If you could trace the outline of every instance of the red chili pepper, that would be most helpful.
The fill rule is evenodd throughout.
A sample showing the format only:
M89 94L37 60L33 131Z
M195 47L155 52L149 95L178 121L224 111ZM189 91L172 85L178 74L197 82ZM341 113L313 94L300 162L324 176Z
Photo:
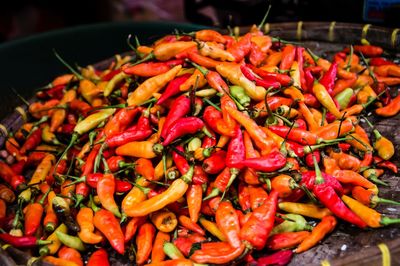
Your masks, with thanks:
M116 134L124 131L135 118L140 111L142 111L142 108L132 108L134 109L127 108L123 108L116 112L105 126L103 131L106 136L106 137L110 137Z
M223 114L214 107L212 106L207 106L204 111L203 116L203 118L207 126L211 127L213 131L217 132L221 135L229 136L233 136L234 132L232 128L228 126L226 122L223 117Z
M277 81L276 82L276 78L271 78L265 79L257 78L246 65L242 64L240 67L241 70L244 76L251 81L255 82L257 86L261 86L265 88L271 88L269 87L276 88L274 89L280 88L281 84Z
M106 140L107 146L111 148L114 147L120 146L129 142L136 141L141 141L147 139L152 133L151 127L150 126L150 122L149 118L145 115L142 115L139 119L136 125L133 126L129 128L122 132L116 134L110 137L107 137Z
M6 243L11 245L16 248L33 248L39 245L49 244L52 242L50 241L37 239L36 237L32 236L20 236L22 237L15 236L5 233L0 233L0 239Z
M153 241L155 234L155 227L150 223L145 223L144 225L140 226L138 234L136 238L136 244L137 248L136 257L136 262L139 266L140 265L146 262L149 257L151 253Z
M283 48L282 53L282 59L279 68L282 70L289 70L291 67L294 61L296 53L296 49L295 46L291 45L287 45Z
M87 263L87 266L100 266L98 265L105 266L109 266L108 254L106 250L102 248L101 248L92 253Z
M5 182L10 183L12 178L12 177L16 175L9 165L4 162L0 161L0 176Z
M209 174L217 174L221 172L225 167L226 166L225 162L226 156L227 153L223 150L219 150L203 161L203 165L202 166L205 172Z
M89 195L90 191L90 188L85 182L81 182L77 184L75 188L75 195L76 205L80 205L78 204L83 201Z
M23 159L11 165L11 169L13 170L15 174L19 175L22 174L27 163L27 160L25 159Z
M122 70L125 74L132 75L134 75L144 77L151 77L159 75L164 73L168 71L175 66L183 64L184 61L181 59L173 59L175 60L171 60L162 62L147 62L131 66L123 67Z
M396 64L391 61L387 59L380 57L376 57L374 58L370 58L368 62L370 66L375 66L390 65L394 65Z
M205 125L203 121L199 118L195 117L185 117L177 119L174 123L172 123L166 132L167 135L162 143L163 147L168 145L173 141L179 138L188 134L193 134L199 131L205 127Z
M261 64L266 58L267 57L267 53L263 52L262 50L256 43L252 42L251 43L251 48L249 57L249 61L250 61L252 65L257 66Z
M235 248L239 248L241 244L241 240L239 236L240 232L239 217L231 203L228 201L222 201L219 205L216 211L215 217L216 221L218 227L226 237L230 245Z
M392 162L383 160L379 157L378 156L374 156L373 159L375 164L379 167L381 167L386 168L390 170L394 173L398 173L398 169L397 165Z
M316 180L316 171L307 171L302 173L300 184L305 185L307 189L311 191L314 189ZM338 180L334 177L328 174L324 173L322 173L322 177L324 178L326 184L330 186L340 195L344 194L344 190L342 186Z
M129 242L134 236L138 228L146 222L146 217L134 217L127 223L125 231L124 238L125 243Z
M249 68L256 74L262 78L267 80L270 79L274 79L278 82L279 82L281 86L285 87L289 86L293 84L293 79L289 76L288 75L274 72L269 72L262 69L258 68L253 65L249 64L245 65Z
M243 136L241 131L240 126L237 125L235 129L235 134L233 138L231 138L228 148L226 156L226 166L232 168L239 168L239 169L243 167L241 164L242 162L245 158L245 149L243 140Z
M185 157L180 154L179 152L184 153L184 148L181 146L177 146L176 149L177 151L174 150L172 153L172 156L174 163L176 166L179 172L183 175L189 170L190 166Z
M335 190L332 186L330 181L326 181L321 172L316 161L314 162L316 171L315 172L316 175L314 188L312 190L315 195L318 199L318 200L338 217L361 228L366 228L367 224L353 212L348 208L338 195Z
M323 76L319 81L319 83L323 85L326 89L328 92L328 93L332 95L333 90L337 73L337 63L335 62L333 62Z
M169 134L169 129L174 122L188 114L190 112L191 104L190 100L187 96L183 95L182 95L175 100L170 108L170 110L167 116L163 127L160 135L164 140Z
M230 53L234 56L236 62L239 62L250 52L251 48L251 40L252 36L251 33L248 33L242 37L238 42L232 44L227 50Z
M208 182L208 177L207 175L203 169L200 165L195 165L194 168L194 173L192 179L192 183L195 184L200 185L207 184Z
M239 183L238 192L238 200L239 204L244 212L246 212L250 211L251 207L250 199L251 195L250 194L249 187L242 182Z
M28 137L23 145L20 150L21 154L25 154L26 152L34 149L41 143L42 139L42 130L39 128L37 128L37 129L33 131L29 137Z
M216 135L211 129L207 127L207 130L210 132L211 136L212 137L207 136L207 135L203 137L202 142L202 148L204 149L208 149L214 147L217 143Z
M308 106L315 108L319 108L321 105L317 98L312 94L310 93L305 93L304 96L304 103Z
M176 78L170 82L169 83L159 99L158 99L156 104L159 105L160 105L173 96L180 93L180 86L192 75L188 74L184 74Z
M82 167L81 171L81 176L86 176L94 171L94 164L97 156L100 149L100 145L95 145L91 151L90 152L86 160L84 165Z
M120 254L124 254L125 249L124 244L124 236L118 220L115 218L114 214L107 210L101 209L95 213L93 221L95 226L108 240L113 248Z
M305 71L304 69L305 86L302 88L307 92L312 92L312 88L315 80L313 75L310 69L306 69Z
M274 225L276 211L277 207L278 197L278 193L273 190L270 194L267 201L262 205L254 210L248 221L243 225L240 232L240 236L243 241L247 241L254 249L260 250L264 248L266 244L269 235Z
M14 175L11 179L10 183L9 183L11 187L12 187L14 191L19 191L23 190L26 186L26 180L24 176L22 175Z
M318 150L315 150L310 153L306 154L305 159L306 165L311 168L315 167L314 166L313 157L315 157L317 162L318 163L319 163L321 158L320 153Z
M265 172L272 172L280 169L285 166L286 162L286 158L283 154L278 151L274 151L269 154L268 155L256 158L248 158L242 161L242 166L246 166L247 167L252 168L255 170Z
M40 98L48 98L61 100L63 95L63 91L65 87L65 85L64 84L60 85L62 84L58 85L46 90L41 91L36 95Z
M288 264L291 260L293 256L293 252L290 250L282 250L280 251L279 251L270 255L264 256L257 259L257 265L260 266L274 265L279 266L283 266Z

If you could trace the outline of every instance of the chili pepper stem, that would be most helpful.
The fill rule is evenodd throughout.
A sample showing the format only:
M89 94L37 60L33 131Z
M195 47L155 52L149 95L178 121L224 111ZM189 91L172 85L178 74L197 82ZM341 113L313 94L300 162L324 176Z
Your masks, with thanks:
M268 8L265 15L264 16L262 20L258 26L257 27L260 31L263 26L264 26L267 19L269 15L270 10L272 6L271 3L268 7Z
M70 142L67 147L66 147L64 151L55 165L53 172L53 175L57 182L61 184L63 180L61 178L60 180L60 176L56 173L56 170L61 160L63 160L67 154L69 150L70 149L71 149L74 144L78 139L79 136L75 131L72 135Z
M384 216L382 216L380 222L381 225L385 225L396 224L400 223L400 218L392 218Z
M396 205L400 205L400 202L395 201L383 198L378 198L377 196L377 199L375 199L377 203L391 204Z
M379 177L376 176L372 176L368 177L368 179L377 184L388 187L390 185L385 182L377 178Z
M217 188L213 188L211 192L207 196L203 198L203 201L205 201L218 196L220 194L220 190Z
M80 80L82 80L85 78L73 68L58 54L54 48L53 51L53 52L57 59L66 67Z

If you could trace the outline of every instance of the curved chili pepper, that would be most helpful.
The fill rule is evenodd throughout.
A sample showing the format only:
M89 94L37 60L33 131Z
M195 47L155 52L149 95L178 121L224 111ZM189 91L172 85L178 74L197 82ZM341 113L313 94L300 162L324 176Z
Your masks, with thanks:
M248 33L242 37L239 41L231 45L227 50L228 52L234 56L236 62L239 62L250 52L251 48L251 39L252 35L249 33Z
M226 122L223 118L223 114L214 107L212 106L207 106L204 111L203 118L207 125L212 128L212 130L222 135L229 136L233 136L234 134L233 128L227 126Z
M38 230L43 215L44 209L43 204L45 199L47 199L47 196L50 191L49 189L42 197L40 201L36 203L31 203L25 208L24 213L24 234L27 236L32 236Z
M38 128L34 130L25 141L20 150L21 154L25 154L28 151L32 150L37 147L40 143L42 139L42 130L39 128Z
M115 188L115 176L109 173L105 173L99 180L96 187L97 189L97 194L102 205L105 209L111 212L118 217L121 217L121 212L120 214L119 208L114 198Z
M238 257L243 253L245 249L245 245L241 244L239 248L235 248L231 246L226 242L210 242L201 244L201 249L195 251L189 258L197 263L209 263L222 264L227 263L233 260Z
M168 114L161 132L160 136L164 139L167 137L168 131L172 124L180 118L184 117L186 115L190 112L190 100L187 96L183 95L179 97L173 102L173 103Z
M289 249L294 247L301 243L305 238L309 237L310 233L311 232L305 231L301 231L297 232L287 232L276 234L272 236L268 239L267 246L268 248L272 250Z
M242 64L240 67L241 70L244 76L249 80L255 82L257 86L260 86L266 88L276 88L274 89L280 88L281 84L274 78L270 77L263 79L257 78L251 71L248 67Z
M277 151L274 151L267 155L268 156L264 156L257 158L249 158L242 161L241 165L244 166L251 168L258 171L267 172L272 172L280 169L285 166L286 162L287 161L285 156L281 153Z
M342 195L342 199L352 211L358 215L369 227L376 228L389 225L391 224L395 224L400 223L400 219L396 218L391 218L383 215L375 210L368 207L346 195Z
M305 251L309 249L319 242L325 235L333 231L337 223L337 222L334 216L327 216L321 219L323 220L315 227L314 228L309 236L303 240L295 251L296 253L300 253Z
M19 236L21 237L11 235L6 233L0 233L0 239L6 243L12 245L13 247L20 248L32 248L41 245L51 244L51 240L45 240L37 239L36 237L32 236Z
M133 217L144 216L150 213L161 209L169 204L174 202L185 194L188 188L188 182L190 182L193 175L194 170L192 165L189 170L180 178L175 180L168 188L168 189L161 193L147 200L140 203L130 205L129 208L125 208L124 211L127 215Z
M242 163L245 158L245 149L243 139L242 131L241 131L239 126L236 126L235 130L235 134L233 138L231 138L231 140L228 146L225 162L226 162L226 166L232 168L242 168Z
M167 135L162 143L163 146L166 146L170 144L170 143L178 138L188 134L193 134L205 128L205 126L204 122L200 119L196 117L187 117L183 118L180 118L171 124L171 126L167 129L166 133Z
M356 225L361 228L364 228L368 225L363 221L355 214L349 209L346 206L340 198L336 193L333 187L326 183L320 172L318 166L315 161L316 174L315 185L313 189L313 192L317 198L321 201L322 204L328 208L338 217L344 220Z
M102 241L103 237L94 233L94 229L95 229L93 222L93 212L91 208L83 207L85 208L81 208L77 215L76 220L80 227L80 231L78 233L79 238L85 243L92 244L96 244Z
M180 215L178 219L180 224L185 228L197 233L200 235L205 235L205 233L203 229L198 225L197 224L197 223L192 221L189 217L182 215Z

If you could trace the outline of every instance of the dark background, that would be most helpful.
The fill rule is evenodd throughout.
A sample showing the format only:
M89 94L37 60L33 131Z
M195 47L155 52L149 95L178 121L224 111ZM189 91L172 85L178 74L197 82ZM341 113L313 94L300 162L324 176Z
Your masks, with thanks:
M79 25L111 21L147 21L151 20L164 21L187 22L211 26L241 26L259 23L269 4L273 4L268 20L270 22L297 21L331 21L361 23L371 23L384 26L393 27L400 27L400 19L395 15L399 14L400 0L337 0L333 1L325 0L231 0L174 0L170 1L160 0L67 0L56 1L44 0L21 0L17 1L3 1L0 11L0 43L40 32Z

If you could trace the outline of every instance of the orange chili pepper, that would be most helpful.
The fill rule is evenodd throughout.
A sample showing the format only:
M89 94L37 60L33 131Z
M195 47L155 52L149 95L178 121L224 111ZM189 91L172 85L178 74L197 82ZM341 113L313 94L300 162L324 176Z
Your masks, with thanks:
M203 193L202 188L202 186L198 184L191 184L188 189L186 193L186 197L188 208L190 219L192 222L196 223L198 220L201 208L202 198Z
M79 238L85 243L91 244L95 244L100 243L103 239L103 237L99 235L94 233L94 229L95 229L93 222L93 212L91 208L84 207L79 210L79 211L77 215L76 220L80 227L80 231L78 233Z
M176 227L178 223L176 216L173 212L169 211L159 210L161 211L157 211L150 214L150 218L153 224L159 231L167 233L172 232Z
M124 236L122 230L118 221L115 217L114 214L107 210L101 209L95 213L93 221L96 228L106 237L113 248L120 254L124 254L125 250L124 243Z
M155 172L155 170L151 161L151 160L144 158L139 158L139 159L135 161L135 172L148 180L154 180Z
M195 251L189 258L197 263L207 263L222 264L227 263L233 260L241 255L245 249L245 245L241 244L238 248L231 247L229 243L225 242L210 242L201 244L201 249Z
M399 95L393 99L392 100L389 104L383 107L375 109L375 113L379 115L379 116L388 117L394 116L400 112L400 95Z
M357 186L361 186L374 191L378 191L376 185L365 178L361 175L353 171L349 170L336 170L333 174L333 175L336 179L342 183L347 184L351 184Z
M280 209L289 213L292 213L318 219L321 219L326 216L332 215L332 212L327 208L321 208L314 204L310 203L288 202L280 202L278 205Z
M161 231L157 232L153 245L151 253L151 261L153 264L156 263L161 262L165 260L166 255L163 248L164 244L165 243L170 241L170 235Z
M296 253L300 253L305 251L309 249L315 245L328 234L333 231L337 223L336 218L333 216L326 216L322 218L321 222L316 225L309 236L302 241L295 251Z
M183 215L180 215L178 219L180 224L184 227L188 229L201 235L205 235L205 233L203 229L195 222L191 221L192 220L188 217Z
M150 223L144 223L139 229L138 234L136 238L136 248L137 246L136 255L136 263L139 265L144 264L148 259L151 253L153 245L153 240L155 236L155 230L154 226Z
M83 266L83 261L81 256L79 252L76 250L75 249L64 246L58 251L58 254L59 258L67 260L75 263L80 266Z
M232 205L229 201L222 201L219 205L216 211L215 217L217 225L222 232L226 237L230 245L235 248L240 248L241 244L242 244L239 236L240 230L239 218L235 210Z
M152 95L160 90L176 76L183 66L177 65L167 72L150 78L145 81L131 93L127 100L128 106L137 106L141 104L152 97Z

